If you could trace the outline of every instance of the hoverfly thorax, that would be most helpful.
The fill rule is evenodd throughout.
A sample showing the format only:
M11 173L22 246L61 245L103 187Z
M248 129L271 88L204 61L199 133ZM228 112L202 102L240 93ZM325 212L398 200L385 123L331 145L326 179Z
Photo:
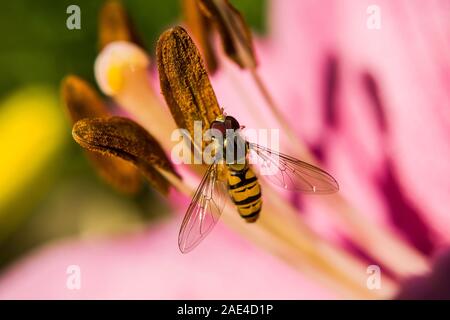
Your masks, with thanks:
M240 129L241 127L239 123L234 117L225 115L219 115L211 125L211 130L217 130L216 133L221 134L223 145L219 146L222 158L225 162L231 169L240 171L245 168L247 162L248 144L241 134Z

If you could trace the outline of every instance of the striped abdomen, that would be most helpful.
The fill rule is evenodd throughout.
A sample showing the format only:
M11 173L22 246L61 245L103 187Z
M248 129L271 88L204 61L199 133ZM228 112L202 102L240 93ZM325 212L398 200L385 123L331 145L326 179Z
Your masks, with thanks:
M252 222L256 221L261 210L262 203L260 186L254 173L250 167L246 166L243 170L237 171L234 170L229 167L227 181L228 179L228 187L229 193L233 201L236 205L239 213L247 222Z

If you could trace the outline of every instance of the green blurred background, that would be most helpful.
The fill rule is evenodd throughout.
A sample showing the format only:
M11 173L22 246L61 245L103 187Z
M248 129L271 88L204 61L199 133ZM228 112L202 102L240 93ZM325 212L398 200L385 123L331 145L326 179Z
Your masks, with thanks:
M139 195L132 197L119 194L99 179L85 157L82 150L71 138L71 128L59 96L60 81L66 74L75 74L94 84L93 65L98 50L97 21L99 10L104 2L91 0L77 1L55 1L48 0L28 1L21 0L3 2L0 14L0 34L1 38L0 63L0 227L0 270L29 250L50 241L70 236L102 236L144 228L154 219L168 214L168 207L159 195L146 188ZM182 19L180 0L130 0L122 1L146 47L152 56L156 41L161 32ZM233 4L242 12L253 29L260 33L265 31L264 18L266 0L233 0ZM81 30L70 30L66 28L67 6L77 4L81 9Z

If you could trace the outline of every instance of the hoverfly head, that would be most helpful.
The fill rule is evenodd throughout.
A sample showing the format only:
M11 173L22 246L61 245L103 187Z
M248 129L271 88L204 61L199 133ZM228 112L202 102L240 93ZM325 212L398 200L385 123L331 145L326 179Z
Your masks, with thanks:
M239 130L241 127L239 123L235 118L231 116L222 115L218 117L217 116L216 120L212 122L210 128L213 129L217 130L222 134L224 138L229 138L226 136L230 134L230 133L234 136L236 130Z
M226 119L221 120L219 117L214 121L212 122L210 128L213 129L220 131L223 134L221 135L225 135L226 131L226 128L224 120Z
M230 116L226 116L224 122L226 130L227 129L231 129L236 130L240 129L240 125L239 123L234 117Z

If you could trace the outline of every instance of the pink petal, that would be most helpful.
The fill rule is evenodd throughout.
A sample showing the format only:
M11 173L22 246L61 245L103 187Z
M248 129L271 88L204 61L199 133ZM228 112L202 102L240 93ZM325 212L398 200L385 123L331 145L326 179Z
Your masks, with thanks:
M205 299L295 299L334 298L332 294L314 284L275 258L255 248L219 224L207 240L192 252L186 255L181 254L177 247L177 235L180 219L173 219L155 226L145 233L108 240L69 240L59 243L55 243L36 251L14 265L0 278L0 299ZM69 290L66 286L67 275L66 270L69 265L78 265L81 269L81 290Z

